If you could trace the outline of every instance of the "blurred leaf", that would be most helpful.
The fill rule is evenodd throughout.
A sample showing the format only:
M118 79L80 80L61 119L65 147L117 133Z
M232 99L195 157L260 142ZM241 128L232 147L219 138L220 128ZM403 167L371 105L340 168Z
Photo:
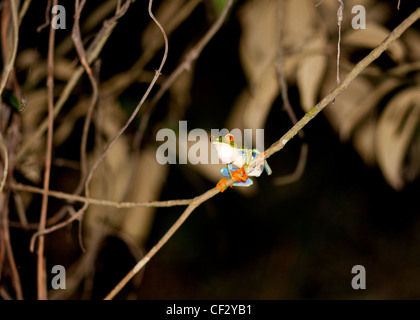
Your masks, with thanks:
M158 200L160 192L166 181L168 167L160 165L156 160L155 150L148 148L142 151L138 159L131 154L129 140L126 136L121 136L109 151L95 173L90 186L92 197L117 201L130 201L137 202ZM106 223L109 227L121 231L138 245L143 247L149 233L155 208L136 208L119 209L90 206L85 220L87 236L92 236L98 227L98 223ZM119 130L125 118L124 113L119 106L108 103L104 107L100 121L101 127L101 132L108 140L112 139ZM103 147L98 145L95 154L102 152ZM133 165L132 160L138 161Z
M407 48L407 53L410 59L413 60L418 60L420 57L420 32L414 29L408 29L403 35L402 37Z
M302 0L294 0L292 1L286 1L285 5L284 24L284 30L283 34L284 36L283 45L292 52L298 52L304 46L306 42L312 38L317 29L315 15L317 9L313 7L312 1Z
M249 94L243 94L238 100L233 113L231 113L229 122L231 127L256 129L264 127L266 118L279 91L275 62L278 43L277 24L277 2L272 0L249 1L240 10L239 18L242 30L239 48L242 65L249 84Z
M140 158L138 162L134 177L131 181L133 182L128 193L127 200L135 202L143 202L159 200L160 194L162 189L166 184L169 166L159 164L156 160L156 151L154 147L149 147L141 152ZM130 208L118 213L124 215L124 220L120 229L126 234L139 246L144 246L150 232L153 219L156 208L150 207L140 207L136 208Z
M340 132L341 128L345 127L347 122L351 119L350 115L353 114L354 110L358 106L364 101L366 96L373 90L373 85L366 79L362 77L358 77L350 84L348 88L338 95L332 108L326 108L325 112L329 121L336 132ZM336 85L336 72L335 68L331 67L324 82L323 94L325 94Z
M353 131L357 131L359 128L356 126L362 121L377 107L379 103L384 97L401 84L401 81L394 78L389 78L391 79L386 79L380 84L376 88L372 88L360 102L361 103L355 103L352 108L349 108L349 112L346 121L340 126L340 138L344 141L348 141Z
M242 29L239 47L239 51L242 65L246 76L251 88L263 78L267 69L274 66L274 60L276 55L278 39L276 14L277 6L276 1L270 0L248 1L241 9L239 13L239 19Z
M374 22L367 23L366 29L359 29L357 30L351 29L343 35L343 44L372 49L376 47L390 34L390 30ZM404 47L400 39L397 39L389 48L387 51L389 55L394 61L398 63L402 62L405 56L406 52Z
M389 102L379 120L376 139L377 139L376 151L377 155L378 163L386 179L391 186L397 190L401 190L405 183L403 173L404 165L404 161L406 157L410 142L420 119L420 87L414 87L400 92Z
M407 161L405 167L405 177L408 183L409 182L413 181L420 176L420 172L420 125L418 125L410 146L409 150L407 154Z
M302 108L307 112L314 106L322 83L327 64L327 55L320 53L318 54L310 54L302 59L302 60L299 64L297 72L297 82L300 94L301 104ZM307 43L306 43L302 50L308 52L317 50L321 52L326 43L326 37L325 33L319 33Z
M365 164L372 166L376 164L375 143L376 132L377 126L377 119L372 113L370 116L366 116L361 123L354 132L353 140L352 141L354 147L360 156L363 160Z

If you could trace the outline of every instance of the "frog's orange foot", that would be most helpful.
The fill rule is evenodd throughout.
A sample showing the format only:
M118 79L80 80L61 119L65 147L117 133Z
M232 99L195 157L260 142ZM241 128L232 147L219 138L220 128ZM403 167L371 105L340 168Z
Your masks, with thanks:
M223 193L226 190L227 186L226 187L227 183L227 182L226 178L222 178L216 185L215 189L219 189L220 187L220 191ZM231 186L232 188L232 185Z
M232 172L232 177L234 181L239 182L241 181L244 182L247 180L248 176L245 171L244 168L244 166L242 166L241 169L237 170Z

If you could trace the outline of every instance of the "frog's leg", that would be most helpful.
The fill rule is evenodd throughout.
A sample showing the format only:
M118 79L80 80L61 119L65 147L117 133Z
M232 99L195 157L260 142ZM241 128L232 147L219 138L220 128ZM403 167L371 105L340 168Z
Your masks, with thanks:
M242 182L247 180L248 176L243 166L241 169L233 169L231 164L228 164L226 168L221 169L220 173L221 172L223 176L232 178L235 182Z
M227 164L226 168L222 169L221 172L224 176L229 177L236 181L233 174L231 170L231 164ZM222 178L216 185L215 189L220 189L222 193L226 190L227 181L226 178ZM232 187L232 185L229 186Z
M216 190L220 188L220 190L222 193L226 190L227 186L226 187L227 183L227 182L226 178L222 178L216 185L215 190L216 188ZM232 186L233 185L229 186L232 187Z
M234 181L238 182L242 181L246 181L246 180L248 176L245 171L244 166L240 169L233 169L231 164L227 164L227 169L222 169L221 172L223 175L231 177ZM226 175L226 170L228 173L228 175Z
M255 159L257 164L258 170L261 170L262 172L262 168L261 167L265 165L265 161L260 160L259 162L259 159L264 159L264 152L262 152L257 155L256 155Z
M266 160L264 161L260 160L259 162L259 159L264 159L264 152L260 152L255 149L254 148L255 155L256 153L255 160L259 171L262 172L262 168L261 168L263 165L268 175L271 175L272 173L272 171Z
M231 171L231 175L232 179L236 181L237 182L241 182L239 181L245 182L247 180L248 176L245 171L244 166L243 166L238 170L236 170L232 172Z

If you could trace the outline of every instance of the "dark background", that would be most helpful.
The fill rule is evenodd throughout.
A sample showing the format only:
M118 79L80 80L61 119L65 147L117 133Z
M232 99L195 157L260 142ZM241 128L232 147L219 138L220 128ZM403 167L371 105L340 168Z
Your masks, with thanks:
M198 207L184 225L147 265L140 285L133 288L130 284L117 298L166 299L414 299L420 298L420 184L417 180L398 193L387 185L379 169L366 167L351 145L341 143L322 113L304 128L309 151L305 172L299 181L285 186L272 186L273 178L291 173L296 166L302 141L296 137L280 152L268 159L274 174L269 177L264 174L258 179L258 192L252 196L243 196L233 188L211 199ZM222 128L233 103L246 82L239 63L238 48L240 29L236 16L232 14L227 22L205 49L196 63L191 105L185 116L189 128ZM103 62L103 78L129 66L140 50L138 38L149 17L145 14L145 4L137 0L121 22L101 55ZM110 237L97 262L93 299L101 299L136 263L122 242ZM193 198L211 188L215 185L184 165L172 165L160 200ZM211 23L203 24L209 17L208 6L202 4L171 39L170 56L164 71L168 73L179 63L184 44L192 37L200 37ZM28 235L19 230L11 230L26 296L31 298L35 291L35 280L31 265L35 266L35 257L27 253ZM21 34L20 48L36 46L41 54L46 54L45 38L48 33L46 29L39 35L28 25L39 23L46 7L37 3L25 20L29 32ZM283 109L279 98L272 107L265 130L266 147L277 140L292 126ZM156 243L183 211L182 207L157 209L152 231L146 250ZM351 287L352 269L356 264L366 267L367 290L355 290ZM394 26L416 8L414 2L402 1L401 10L388 27ZM296 88L291 86L289 92L296 114L302 117ZM154 121L164 118L167 111L164 97L154 113ZM126 95L137 94L144 88L140 86ZM70 25L72 12L68 9L67 16ZM396 7L396 1L387 1L390 6ZM122 65L114 64L117 56ZM147 140L153 141L153 130ZM127 39L127 33L137 40ZM151 70L158 68L152 63ZM132 20L138 24L134 29Z

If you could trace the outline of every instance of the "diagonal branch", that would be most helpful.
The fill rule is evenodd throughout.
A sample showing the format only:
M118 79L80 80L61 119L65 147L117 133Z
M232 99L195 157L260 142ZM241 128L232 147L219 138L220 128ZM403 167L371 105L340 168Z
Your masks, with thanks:
M220 190L212 189L199 196L193 199L193 200L182 214L178 219L158 242L129 272L112 290L103 300L109 300L113 299L130 280L139 272L173 235L182 225L188 218L191 214L199 205L218 194ZM227 186L229 186L234 182L231 178L228 182Z
M331 102L336 98L336 96L346 89L355 78L369 65L380 56L383 52L387 50L392 43L396 40L415 22L420 18L420 7L419 7L387 36L378 47L374 49L364 58L358 63L339 85L338 85L315 106L311 109L293 127L277 141L270 146L264 153L264 158L257 160L261 162L280 150L307 124L316 116ZM250 167L252 170L258 163L254 162Z
M389 36L376 48L367 56L357 64L354 68L341 83L337 86L315 106L281 138L264 152L264 158L253 162L250 167L250 171L257 165L262 164L264 160L280 150L308 123L321 111L336 98L336 96L346 89L351 82L371 63L375 60L405 31L416 21L420 18L420 8L413 13L391 32ZM179 218L158 242L111 291L104 299L109 300L113 299L130 280L138 273L175 233L191 214L195 208L205 201L213 197L221 191L212 189L195 198ZM227 187L233 184L233 179L228 179Z

